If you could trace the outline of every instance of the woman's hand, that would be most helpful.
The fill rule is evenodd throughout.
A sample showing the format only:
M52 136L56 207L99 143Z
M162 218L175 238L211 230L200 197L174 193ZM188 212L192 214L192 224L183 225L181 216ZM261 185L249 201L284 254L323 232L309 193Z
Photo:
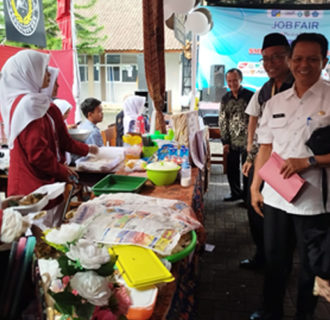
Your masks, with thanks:
M71 167L66 166L67 172L67 178L66 182L68 183L72 183L73 185L73 183L77 184L79 181L79 176L77 172L70 168Z
M70 124L68 125L67 126L68 129L73 129L77 128L78 124Z
M97 154L99 150L98 146L94 145L89 145L89 153L93 154Z

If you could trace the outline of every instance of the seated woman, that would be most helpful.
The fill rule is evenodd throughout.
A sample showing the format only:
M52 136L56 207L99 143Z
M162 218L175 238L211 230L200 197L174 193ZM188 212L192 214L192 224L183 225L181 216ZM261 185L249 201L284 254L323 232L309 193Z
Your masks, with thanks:
M143 134L145 132L140 132L143 131L148 132L149 128L147 118L143 114L146 98L141 96L134 95L126 98L124 102L123 109L123 124L124 134L130 132L134 132ZM140 128L143 127L143 130ZM141 123L138 122L141 121Z
M59 109L61 111L63 118L63 119L66 124L68 129L70 129L77 128L78 124L67 124L67 122L66 121L69 115L72 108L72 105L67 101L63 99L55 99L53 102Z
M31 50L22 50L8 59L2 69L0 83L0 106L10 150L10 162L8 178L8 195L27 195L42 185L49 184L59 181L72 182L72 176L78 175L71 169L65 165L61 155L64 150L84 156L89 152L97 153L98 147L81 144L72 144L72 140L69 135L61 114L55 105L51 105L51 99L47 94L41 93L41 89L48 87L50 80L48 69L49 55ZM59 197L50 203L48 209L53 208L56 213L55 207L63 206L63 198ZM61 221L53 218L52 225L57 225Z

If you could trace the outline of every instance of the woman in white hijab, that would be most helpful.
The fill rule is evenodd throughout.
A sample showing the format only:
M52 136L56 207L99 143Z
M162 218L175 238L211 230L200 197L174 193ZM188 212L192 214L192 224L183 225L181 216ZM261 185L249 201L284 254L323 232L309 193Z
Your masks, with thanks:
M68 135L61 113L54 105L50 107L51 99L47 94L41 92L42 88L46 88L49 84L49 76L48 67L49 55L31 50L23 50L8 59L1 71L0 88L0 110L3 118L10 151L10 164L8 178L8 195L22 195L29 194L40 186L58 181L70 181L74 172L60 161L62 144ZM82 143L79 155L85 155L94 149ZM57 198L51 206L58 204L62 200Z
M4 122L6 135L8 139L9 148L13 149L15 139L24 128L31 122L45 115L50 103L50 98L46 95L40 93L41 88L48 87L50 75L47 70L49 58L48 55L28 50L24 50L19 52L7 60L1 71L0 88L0 108ZM13 104L18 97L21 97L16 106L15 108Z
M59 74L59 69L57 68L48 66L48 70L50 77L49 83L48 87L42 89L41 92L42 93L46 94L51 99L55 99L57 95L58 87L57 79Z
M59 109L61 112L64 120L66 120L67 119L72 108L72 105L67 101L63 99L55 99L53 102Z
M59 109L61 111L63 118L66 124L68 129L72 129L77 128L78 124L67 124L67 122L66 121L72 108L72 105L67 101L63 99L55 99L53 102Z
M123 122L124 130L124 135L128 132L134 132L134 126L137 119L139 115L141 115L144 109L144 105L146 100L146 98L141 96L134 95L126 98L124 102L123 108L124 114Z

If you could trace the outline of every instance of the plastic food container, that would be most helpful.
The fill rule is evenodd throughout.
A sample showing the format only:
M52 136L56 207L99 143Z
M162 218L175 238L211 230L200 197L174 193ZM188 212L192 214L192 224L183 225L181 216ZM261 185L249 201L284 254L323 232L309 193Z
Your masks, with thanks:
M163 258L173 263L174 263L186 257L187 256L195 249L197 241L197 236L195 231L193 229L191 232L191 241L188 246L187 246L182 250L178 252L168 256L167 256Z
M146 168L147 174L148 179L156 185L158 186L167 185L174 183L177 177L178 171L180 170L180 166L179 166L173 162L167 161L158 161L160 162L156 162L148 164Z
M92 188L92 190L96 196L106 193L130 192L138 192L147 180L147 178L141 177L118 175L109 174L101 180L95 184Z
M128 312L126 316L128 320L145 320L149 319L152 315L156 302L158 291L157 287L151 286L152 287L142 290L133 288L129 288L130 296L132 300L132 304L129 308Z
M116 265L127 285L132 288L144 289L161 282L169 282L174 281L173 275L169 272L161 261L153 251L139 246L131 245L115 245L109 249L111 254L114 254L118 256L116 263Z
M12 206L10 207L15 210L20 212L23 215L27 215L25 214L41 211L48 204L49 200L49 198L45 194L39 201L33 204L28 205L24 205ZM4 209L8 207L11 200L15 200L17 201L22 199L25 197L19 196L13 196L6 198L2 203L2 208Z
M165 139L166 134L163 134L158 131L154 131L156 132L154 134L150 134L151 139L154 140L161 140Z

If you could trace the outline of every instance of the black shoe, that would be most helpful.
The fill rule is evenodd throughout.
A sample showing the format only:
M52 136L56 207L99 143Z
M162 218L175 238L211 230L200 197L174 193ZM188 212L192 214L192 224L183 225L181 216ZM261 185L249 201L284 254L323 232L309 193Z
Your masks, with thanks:
M273 315L265 312L261 309L262 310L258 310L251 314L249 319L252 320L280 320L282 319L282 315L278 314Z
M228 202L240 200L242 199L242 196L238 196L240 195L236 196L232 196L226 197L223 199L223 201Z
M248 207L244 201L242 202L241 202L237 205L241 208L243 208L247 209Z
M255 312L251 314L249 319L252 320L262 320L264 319L263 315L264 317L264 311L262 310L259 310L255 311Z
M243 259L245 260L241 260L239 266L240 268L250 270L259 270L263 268L264 267L264 263L259 262L255 259Z
M293 319L296 320L313 320L314 318L312 315L308 314L303 314L301 315L295 315L297 316Z

